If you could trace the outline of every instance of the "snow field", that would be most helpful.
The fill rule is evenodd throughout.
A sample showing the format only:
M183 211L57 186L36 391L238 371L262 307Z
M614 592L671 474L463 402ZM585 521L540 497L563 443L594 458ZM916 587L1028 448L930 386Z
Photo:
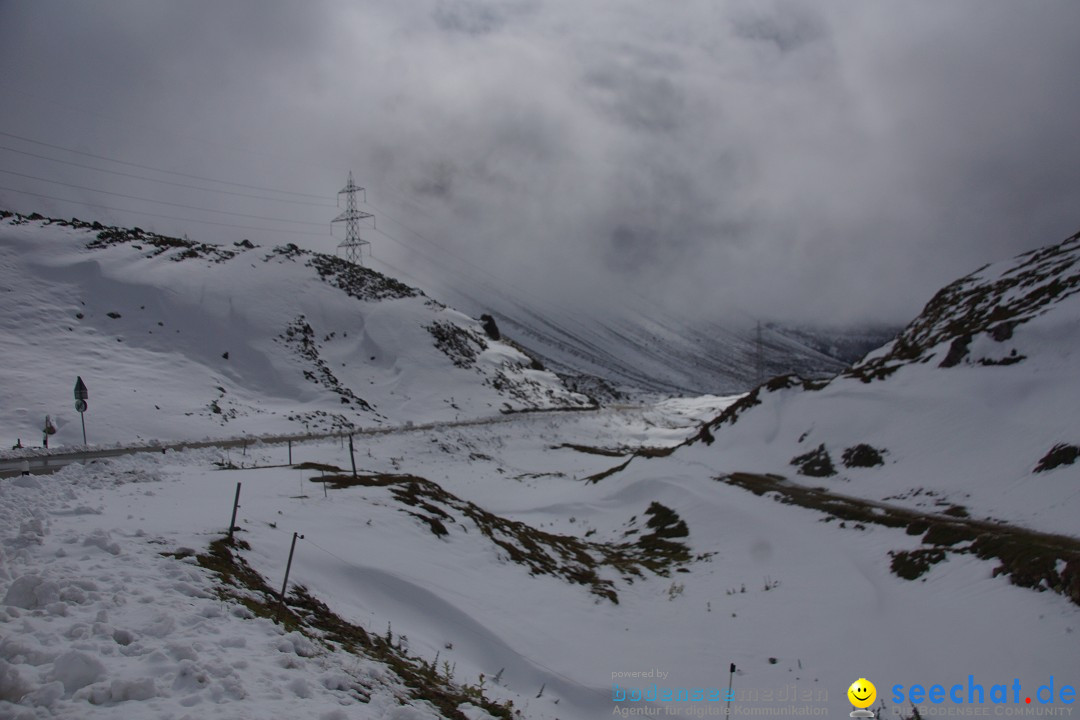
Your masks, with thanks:
M327 489L310 481L320 473L282 468L218 470L216 451L144 456L69 468L57 476L4 485L5 528L3 594L5 685L25 694L10 712L28 712L31 697L50 702L36 708L59 717L131 716L148 717L245 717L293 712L315 717L340 710L348 717L394 717L396 686L383 665L321 649L310 655L304 640L217 599L208 573L187 560L160 555L186 547L202 552L227 524L236 482L243 482L238 536L252 547L241 555L274 588L281 583L293 531L306 535L297 545L291 578L343 617L379 636L388 631L416 657L448 664L457 682L476 685L482 672L488 699L511 701L528 718L586 718L611 714L612 673L663 669L671 686L726 687L727 662L737 663L736 689L777 691L791 684L815 694L811 704L833 714L850 710L842 693L855 677L870 677L881 689L895 683L960 682L972 673L988 684L1017 678L1032 689L1053 674L1063 683L1074 667L1077 608L1055 593L1036 593L991 576L992 563L961 556L944 561L915 583L890 573L887 552L919 545L902 530L824 523L822 515L717 482L707 448L682 449L669 458L636 459L626 470L594 485L580 479L620 461L559 446L569 442L629 446L631 436L661 437L675 429L647 426L638 412L594 416L533 417L495 426L403 433L357 443L357 462L361 473L408 473L436 481L449 493L533 528L601 542L619 542L653 500L673 509L689 528L688 544L698 560L664 578L648 572L631 583L613 568L600 568L618 592L617 604L552 575L532 575L453 510L439 537L385 486ZM294 447L294 459L349 467L348 451L333 443ZM245 457L229 451L234 464L279 465L285 448L255 447Z

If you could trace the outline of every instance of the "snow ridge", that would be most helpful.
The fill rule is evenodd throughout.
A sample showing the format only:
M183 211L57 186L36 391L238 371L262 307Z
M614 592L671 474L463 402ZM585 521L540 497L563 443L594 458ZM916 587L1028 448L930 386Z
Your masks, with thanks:
M483 338L482 324L385 275L290 243L266 249L247 239L228 247L129 228L0 212L0 288L11 300L0 309L0 330L11 341L0 386L8 400L0 410L0 429L10 444L37 445L44 415L50 415L58 429L54 445L81 444L80 422L71 408L69 384L81 375L91 390L87 438L93 443L194 439L217 435L293 433L301 430L332 431L390 423L467 419L523 410L590 407L594 404L508 343ZM445 354L431 328L481 340L468 366Z

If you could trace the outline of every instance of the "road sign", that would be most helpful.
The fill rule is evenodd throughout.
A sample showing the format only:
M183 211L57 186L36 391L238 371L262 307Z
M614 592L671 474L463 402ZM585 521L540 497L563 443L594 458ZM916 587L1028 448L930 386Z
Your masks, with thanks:
M88 390L81 377L79 375L74 390L74 395L76 400L88 400Z
M88 390L80 375L78 377L74 389L74 394L76 401L75 408L80 414L83 435L84 447L87 446L84 414L87 409Z

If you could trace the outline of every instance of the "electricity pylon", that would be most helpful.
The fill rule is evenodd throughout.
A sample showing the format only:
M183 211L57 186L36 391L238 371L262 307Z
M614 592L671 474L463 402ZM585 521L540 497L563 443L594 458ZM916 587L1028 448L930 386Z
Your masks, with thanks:
M359 232L359 220L375 217L372 213L359 211L357 207L356 192L364 193L366 203L366 189L355 184L350 170L347 185L338 194L339 203L341 194L346 195L346 209L335 218L331 223L346 222L346 238L338 245L338 249L343 249L346 261L362 265L362 247L371 243L362 239Z

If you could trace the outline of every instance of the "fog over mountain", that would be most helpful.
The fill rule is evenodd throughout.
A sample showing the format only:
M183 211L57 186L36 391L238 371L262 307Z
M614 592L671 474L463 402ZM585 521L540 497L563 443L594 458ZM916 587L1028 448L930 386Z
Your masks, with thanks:
M1080 145L1076 141L1079 4L1067 2L856 3L692 2L688 3L443 0L419 2L192 2L163 4L111 1L88 4L37 2L0 5L0 171L0 205L15 210L94 219L214 242L254 239L331 250L344 234L328 235L336 195L351 168L364 186L378 229L368 229L379 270L472 291L486 283L536 309L589 307L593 313L653 306L704 322L762 319L793 323L907 322L939 286L972 268L1069 235L1080 225Z

